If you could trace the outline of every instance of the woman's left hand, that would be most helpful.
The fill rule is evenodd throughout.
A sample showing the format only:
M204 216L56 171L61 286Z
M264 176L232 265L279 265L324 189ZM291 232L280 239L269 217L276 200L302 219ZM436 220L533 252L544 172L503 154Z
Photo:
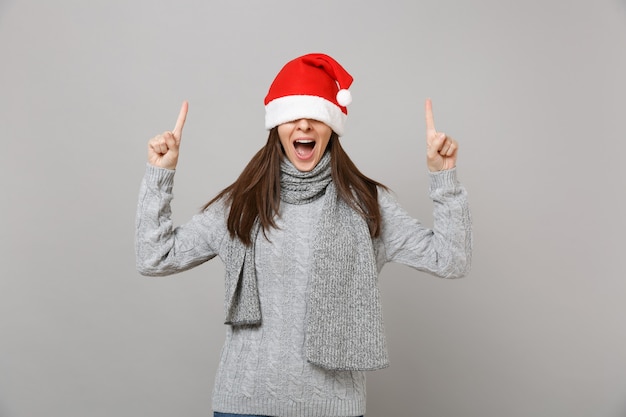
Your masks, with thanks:
M437 132L435 128L431 100L427 98L425 106L426 132L427 150L427 161L428 169L432 172L451 169L455 167L456 163L458 147L457 141L442 132Z

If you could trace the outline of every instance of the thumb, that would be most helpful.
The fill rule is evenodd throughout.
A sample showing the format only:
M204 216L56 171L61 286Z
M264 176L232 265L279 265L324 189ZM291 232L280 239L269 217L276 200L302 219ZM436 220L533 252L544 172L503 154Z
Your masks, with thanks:
M434 136L429 142L428 140L427 149L427 156L431 158L436 157L441 149L446 139L445 133L438 132Z

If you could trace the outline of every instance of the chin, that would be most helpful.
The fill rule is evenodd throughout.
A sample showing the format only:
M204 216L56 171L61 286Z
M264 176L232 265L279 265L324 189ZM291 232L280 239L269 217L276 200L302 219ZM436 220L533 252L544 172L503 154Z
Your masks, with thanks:
M304 161L300 160L295 156L291 156L293 157L288 157L289 160L296 169L302 172L307 172L312 170L316 167L319 162L321 158L314 158L310 160Z

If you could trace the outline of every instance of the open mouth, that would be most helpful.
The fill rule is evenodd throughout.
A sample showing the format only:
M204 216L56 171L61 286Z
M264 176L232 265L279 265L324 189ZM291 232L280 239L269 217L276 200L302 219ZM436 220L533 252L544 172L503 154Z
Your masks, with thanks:
M313 153L316 143L313 139L298 139L294 141L294 147L296 155L301 159L307 159L311 157Z

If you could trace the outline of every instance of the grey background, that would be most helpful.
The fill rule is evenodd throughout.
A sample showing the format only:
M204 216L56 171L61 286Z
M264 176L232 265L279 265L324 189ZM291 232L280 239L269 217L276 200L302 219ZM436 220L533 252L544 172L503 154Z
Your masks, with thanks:
M0 1L1 268L0 291L0 417L136 416L208 416L210 396L224 329L222 323L223 267L218 260L173 278L141 278L134 270L133 233L136 197L146 158L146 142L151 136L173 127L182 99L190 102L176 181L175 222L184 222L218 191L232 181L265 139L262 99L275 74L289 58L318 50L335 56L356 78L344 145L362 171L390 186L406 209L428 224L431 220L425 168L423 100L432 96L437 127L460 140L459 173L470 194L475 226L474 269L466 279L446 282L395 264L384 268L381 283L392 367L368 375L368 416L626 416L626 283L624 271L624 111L626 107L626 2L622 0L571 1L559 0L385 1L121 1Z

